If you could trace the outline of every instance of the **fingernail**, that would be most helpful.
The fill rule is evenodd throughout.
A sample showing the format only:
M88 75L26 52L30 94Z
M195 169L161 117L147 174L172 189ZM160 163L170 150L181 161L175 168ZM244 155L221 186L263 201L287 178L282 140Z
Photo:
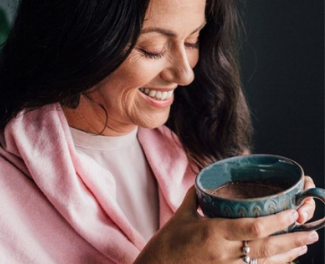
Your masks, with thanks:
M313 243L317 241L318 241L319 237L317 232L315 231L314 231L310 233L308 237L308 241L309 243Z
M299 255L300 256L306 253L308 248L306 247L308 246L304 246L300 248Z
M297 212L298 211L292 211L291 216L290 214L290 218L291 222L295 222L298 218L299 216Z

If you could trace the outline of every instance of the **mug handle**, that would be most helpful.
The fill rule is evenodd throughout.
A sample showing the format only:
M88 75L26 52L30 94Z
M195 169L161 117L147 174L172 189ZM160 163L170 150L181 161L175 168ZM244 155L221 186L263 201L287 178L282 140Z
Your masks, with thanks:
M308 197L312 197L316 198L320 200L325 204L325 189L319 188L311 188L297 194L295 200L296 205L299 206L303 201L305 199ZM325 217L321 218L323 219L316 220L310 223L308 223L301 225L296 225L292 230L292 232L301 231L307 231L316 230L325 227Z

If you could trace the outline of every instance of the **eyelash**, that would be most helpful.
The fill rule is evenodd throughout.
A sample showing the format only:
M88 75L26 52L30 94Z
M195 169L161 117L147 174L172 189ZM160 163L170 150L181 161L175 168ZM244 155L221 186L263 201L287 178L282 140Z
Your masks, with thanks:
M142 49L139 50L146 56L144 57L147 57L153 59L158 59L163 57L164 56L164 52L156 53L150 52L146 50ZM185 43L185 47L192 49L198 49L199 47L199 42L195 42L197 43Z
M199 42L198 41L195 43L185 43L185 46L188 48L194 49L198 49L199 47Z
M156 53L150 52L146 50L142 49L141 50L141 51L145 56L146 57L153 59L158 59L163 57L164 56L164 52Z

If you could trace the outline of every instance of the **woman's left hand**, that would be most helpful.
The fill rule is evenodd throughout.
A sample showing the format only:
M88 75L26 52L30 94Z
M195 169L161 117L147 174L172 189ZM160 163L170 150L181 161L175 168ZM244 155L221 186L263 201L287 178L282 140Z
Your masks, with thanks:
M305 199L302 205L298 210L299 215L298 222L301 224L305 223L313 217L315 209L315 202L313 198L309 197ZM305 182L304 187L305 191L306 189L315 188L315 185L313 181L310 176L305 176Z

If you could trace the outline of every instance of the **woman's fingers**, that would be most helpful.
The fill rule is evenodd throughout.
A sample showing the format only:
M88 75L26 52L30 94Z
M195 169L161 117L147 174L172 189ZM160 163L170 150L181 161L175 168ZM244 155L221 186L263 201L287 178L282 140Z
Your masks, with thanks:
M302 206L298 209L299 217L297 221L298 222L301 224L305 223L306 222L312 218L314 214L315 208L315 202L313 198L306 198L304 201Z
M299 217L297 221L301 224L302 224L311 219L313 216L315 209L315 202L313 198L306 198L301 206L298 211L299 215ZM309 176L305 176L305 179L304 190L312 188L316 187L313 181Z
M266 237L280 231L285 229L289 226L296 222L299 214L294 210L290 209L273 215L262 217L254 218L228 219L218 219L220 225L222 225L222 228L218 227L218 231L223 230L225 239L230 240L254 240Z
M254 258L260 259L264 258L268 258L276 255L280 255L301 247L315 243L319 237L316 231L310 231L306 232L302 232L288 233L287 234L271 236L264 239L257 240L248 242L250 249L250 255Z
M302 255L306 253L308 249L307 246L301 246L303 247L296 248L289 251L281 254L275 255L267 259L258 259L258 264L273 264L286 263L290 263L297 258Z
M315 188L315 185L311 177L309 176L305 176L304 179L305 177L304 182L304 189L307 190L305 189Z

